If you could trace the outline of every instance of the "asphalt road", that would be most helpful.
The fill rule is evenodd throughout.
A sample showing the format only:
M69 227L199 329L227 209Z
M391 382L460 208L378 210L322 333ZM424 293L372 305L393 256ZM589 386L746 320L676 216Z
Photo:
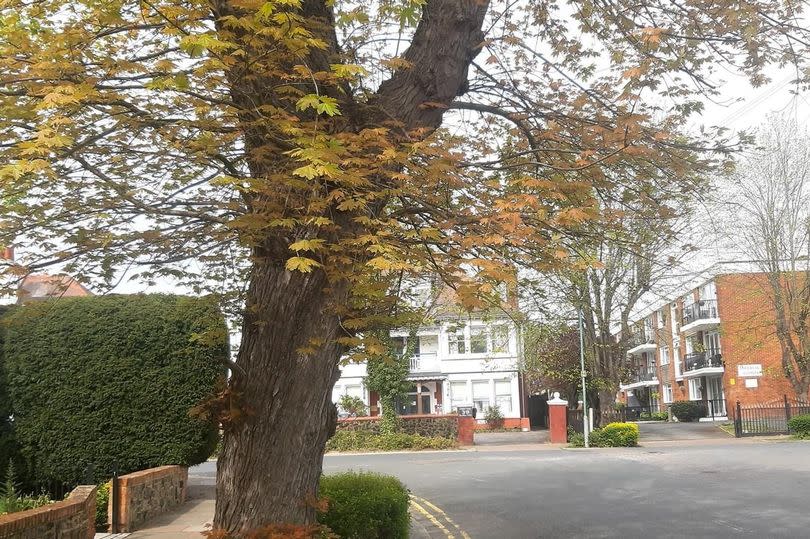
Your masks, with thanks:
M693 537L697 538L782 537L810 538L810 511L806 510L810 494L810 442L771 442L730 440L704 441L699 445L675 445L621 449L505 451L501 450L359 455L329 455L325 461L325 474L345 470L370 470L398 476L416 496L434 506L433 515L442 513L458 526L443 534L474 539L541 538L604 538ZM190 483L213 482L213 464L208 464L190 470Z

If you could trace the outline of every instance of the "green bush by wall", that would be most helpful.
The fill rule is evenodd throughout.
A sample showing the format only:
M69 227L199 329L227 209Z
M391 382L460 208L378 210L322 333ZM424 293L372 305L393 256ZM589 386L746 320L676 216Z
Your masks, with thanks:
M213 450L217 440L216 425L191 416L188 412L213 392L216 380L225 373L223 360L227 355L228 344L226 323L214 299L163 295L133 295L57 299L16 308L3 321L6 334L4 346L6 374L14 415L14 434L34 484L77 484L85 480L85 466L93 463L97 481L106 480L113 463L124 473L166 464L192 465L204 461Z
M797 437L804 438L810 438L810 414L803 414L792 417L788 422L788 426L791 432L795 434Z
M322 477L320 484L320 496L328 501L328 510L318 515L318 522L327 526L342 539L407 539L409 531L409 492L397 478L371 473L349 472Z

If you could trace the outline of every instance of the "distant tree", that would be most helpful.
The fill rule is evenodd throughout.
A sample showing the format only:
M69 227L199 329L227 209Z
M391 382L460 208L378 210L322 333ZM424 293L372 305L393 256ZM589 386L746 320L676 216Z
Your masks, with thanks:
M807 399L810 388L810 138L806 129L799 126L791 114L773 115L757 133L758 149L747 154L740 160L734 175L735 195L730 197L728 208L733 224L727 232L766 276L766 296L774 315L772 323L781 348L781 364L784 374L790 381L797 397Z
M367 413L367 409L362 399L358 397L349 395L343 395L338 402L338 407L352 417L365 416Z
M381 426L381 431L388 434L398 431L397 401L405 396L412 384L407 379L410 367L410 360L415 352L415 332L411 338L406 339L404 349L397 349L394 345L393 340L388 332L378 334L379 341L385 344L386 353L369 359L367 363L367 375L364 381L367 388L378 393L382 409Z

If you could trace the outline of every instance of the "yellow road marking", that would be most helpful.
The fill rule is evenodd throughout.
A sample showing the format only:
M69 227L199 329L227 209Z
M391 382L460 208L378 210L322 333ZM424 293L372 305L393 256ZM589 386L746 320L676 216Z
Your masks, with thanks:
M427 506L434 511L438 513L459 532L463 539L471 539L469 535L456 523L440 508L426 499L411 495L412 498L415 498Z
M411 499L410 503L414 508L428 519L431 523L442 531L446 535L447 539L455 539L455 537L435 516L420 505L413 499Z

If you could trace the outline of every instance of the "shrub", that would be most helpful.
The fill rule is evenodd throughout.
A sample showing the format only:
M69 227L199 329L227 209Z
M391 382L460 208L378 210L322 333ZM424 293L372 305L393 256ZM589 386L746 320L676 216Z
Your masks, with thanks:
M598 435L594 441L594 445L600 447L632 447L638 445L639 431L638 425L631 423L611 423L598 430Z
M670 418L668 412L664 411L662 412L653 412L651 415L651 419L657 421L666 421Z
M27 495L19 495L17 488L17 481L13 462L9 462L6 469L5 480L0 485L0 515L22 511L39 507L52 503L52 501L47 494L43 494L31 496Z
M788 422L788 426L791 432L793 432L797 437L806 438L810 438L810 414L803 414L792 417Z
M697 420L705 415L702 405L698 402L692 401L678 401L673 403L672 403L670 408L671 412L679 421L690 422Z
M499 406L496 405L488 407L484 417L485 421L490 429L499 429L503 427L504 423L504 418Z
M632 447L638 445L639 430L637 425L632 423L611 423L600 429L596 429L589 434L589 447ZM575 431L569 427L568 432L568 439L570 447L584 447L584 434Z
M108 508L111 484L109 481L98 485L96 493L96 501L95 524L97 531L107 531L107 526L109 521L108 516Z
M326 447L327 451L387 451L407 449L421 450L428 449L448 449L457 447L457 440L441 437L430 437L413 434L402 433L384 434L376 434L365 431L347 431L337 431L333 437L328 441Z
M84 470L93 463L96 483L106 479L113 464L117 462L121 474L165 464L193 465L204 461L212 453L218 436L215 423L190 416L190 409L212 394L217 380L223 376L228 346L226 324L213 298L193 298L165 295L132 295L57 299L17 308L3 320L7 331L4 352L14 417L14 432L22 454L39 484L74 486L86 480Z
M324 524L343 539L404 539L408 537L409 529L409 492L397 478L371 473L348 472L335 475L321 477L320 494L328 502L328 509L318 516L319 523Z
M353 417L364 416L367 414L367 409L362 399L355 396L343 395L338 402L338 406L346 413Z

